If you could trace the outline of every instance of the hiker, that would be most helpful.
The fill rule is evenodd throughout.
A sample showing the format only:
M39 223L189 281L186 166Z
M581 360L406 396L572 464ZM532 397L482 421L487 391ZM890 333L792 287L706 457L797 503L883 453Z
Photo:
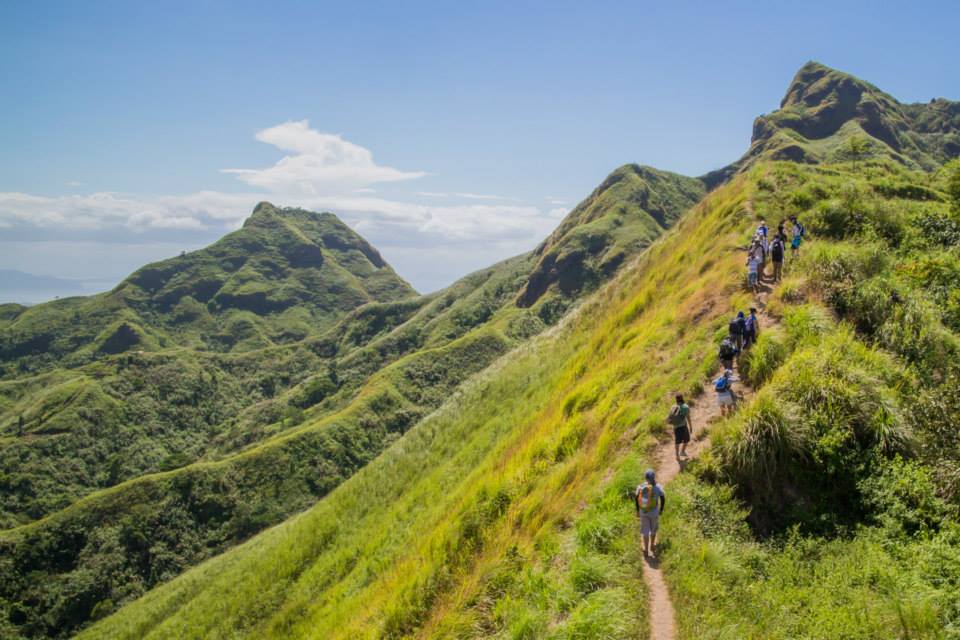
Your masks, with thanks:
M798 256L803 237L805 233L805 230L803 226L799 221L796 216L791 216L790 220L792 224L791 232L792 232L791 248L793 256Z
M761 262L758 255L759 251L751 251L747 258L748 280L748 286L755 295L759 290L759 271Z
M757 229L757 233L766 239L768 235L768 228L765 219L761 219L760 223Z
M738 353L743 347L743 338L746 330L744 313L741 310L734 319L730 321L728 328L729 335L734 340Z
M719 358L724 369L732 369L734 360L734 359L740 351L732 335L728 335L721 341L719 349Z
M759 262L758 265L758 281L763 278L765 271L765 253L762 236L758 232L754 238L748 253L748 260L750 255L754 255Z
M778 225L777 233L774 235L775 239L779 239L784 246L786 245L787 241L787 236L785 230L785 223L781 221Z
M782 270L784 258L784 245L778 234L774 239L771 248L771 257L773 265L773 281L778 282L782 279Z
M724 372L714 383L714 388L717 394L717 401L723 416L727 416L731 414L735 408L735 396L733 390L732 383L734 382L732 369L728 368Z
M691 438L693 429L690 414L690 408L684 401L682 394L676 394L675 399L676 403L671 409L667 419L669 424L673 425L675 444L675 457L679 460L681 456L686 457L686 448Z
M745 319L744 348L747 348L756 343L759 330L759 320L756 314L757 310L753 306L749 310L749 314Z
M648 469L645 474L645 482L637 487L635 498L637 513L641 520L641 533L643 537L643 548L644 556L652 555L655 549L659 518L665 507L665 494L662 488L656 484L655 475L653 469Z

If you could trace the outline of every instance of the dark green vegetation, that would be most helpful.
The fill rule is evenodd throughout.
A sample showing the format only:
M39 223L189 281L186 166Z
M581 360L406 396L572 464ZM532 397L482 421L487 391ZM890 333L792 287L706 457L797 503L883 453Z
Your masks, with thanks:
M3 307L4 380L0 383L0 491L4 492L3 522L10 530L0 534L0 603L16 631L29 637L67 634L187 568L314 503L380 453L452 395L462 382L514 347L556 323L579 299L603 283L703 195L700 181L637 167L624 167L612 178L570 216L589 223L550 240L550 251L577 257L577 267L558 279L540 279L538 299L519 303L540 271L541 255L526 254L476 273L435 294L417 297L366 242L332 216L260 205L242 229L206 249L142 268L110 293L29 308Z
M629 256L635 255L666 229L673 225L680 215L704 195L704 187L701 181L637 165L626 165L613 172L584 202L580 204L534 252L537 262L518 298L518 305L530 307L554 284L563 293L574 294L585 288L591 289L610 278Z

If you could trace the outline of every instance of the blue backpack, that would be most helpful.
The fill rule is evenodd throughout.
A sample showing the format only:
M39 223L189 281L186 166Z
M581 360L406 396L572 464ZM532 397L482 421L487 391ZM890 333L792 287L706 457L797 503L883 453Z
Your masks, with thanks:
M722 376L716 380L714 384L716 392L723 392L727 390L729 385L729 380L724 376Z

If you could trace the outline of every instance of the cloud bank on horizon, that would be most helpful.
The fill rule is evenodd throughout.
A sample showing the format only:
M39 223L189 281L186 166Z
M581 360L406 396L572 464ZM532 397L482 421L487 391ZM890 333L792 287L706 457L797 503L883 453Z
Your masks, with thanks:
M375 185L413 181L428 175L426 171L407 171L375 163L372 151L340 136L311 128L307 120L285 122L256 132L255 138L288 154L265 168L225 168L220 171L232 175L252 189L239 192L200 191L184 195L164 195L105 192L59 196L47 196L16 192L0 192L0 226L8 236L18 235L23 242L57 238L66 243L77 232L107 243L136 241L147 245L153 237L203 238L204 243L224 232L238 228L259 200L272 200L275 204L335 213L381 249L397 270L420 290L432 290L449 283L458 276L495 261L530 249L551 231L567 210L554 199L546 198L547 208L520 203L514 198L482 193L417 191L409 198L387 198L376 195Z

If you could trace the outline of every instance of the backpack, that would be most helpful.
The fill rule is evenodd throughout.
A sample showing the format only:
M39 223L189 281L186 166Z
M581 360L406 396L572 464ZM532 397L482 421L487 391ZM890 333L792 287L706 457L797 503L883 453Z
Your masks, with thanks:
M725 338L721 343L719 351L719 356L723 359L732 359L736 354L737 350L734 344L730 340L729 338Z
M805 234L805 227L798 221L796 224L799 229L799 234L802 238Z
M655 485L650 485L645 483L638 492L636 498L640 511L649 513L658 507L656 498Z
M686 422L686 413L683 405L674 405L668 416L668 422L676 428L685 426Z
M771 250L771 254L774 261L777 262L782 261L783 257L783 245L779 238L774 241Z
M721 376L714 382L715 391L719 393L726 391L729 387L729 380L725 376Z
M735 318L729 322L728 331L731 335L741 335L742 331L741 327L737 319Z
M749 334L753 333L755 329L755 320L753 315L747 317L745 323L746 329L746 333Z

